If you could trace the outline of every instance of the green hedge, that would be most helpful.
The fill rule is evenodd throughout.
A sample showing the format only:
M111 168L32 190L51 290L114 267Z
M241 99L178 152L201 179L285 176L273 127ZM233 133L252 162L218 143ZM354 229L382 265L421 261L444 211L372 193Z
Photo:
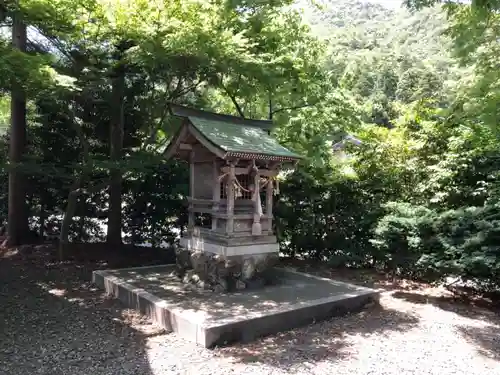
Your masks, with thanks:
M372 241L375 248L386 257L386 267L399 273L430 281L442 281L448 277L455 277L476 282L481 289L497 289L500 285L500 208L499 204L462 208L438 213L424 207L397 202L385 205L387 212L376 224Z

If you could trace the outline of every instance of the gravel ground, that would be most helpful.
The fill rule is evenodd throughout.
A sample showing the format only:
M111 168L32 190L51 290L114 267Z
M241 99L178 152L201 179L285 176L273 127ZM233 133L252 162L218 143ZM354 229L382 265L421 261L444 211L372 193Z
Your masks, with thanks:
M342 375L369 374L380 375L435 374L500 375L500 317L491 312L445 303L428 289L425 295L412 290L391 290L382 295L381 304L358 314L343 317L259 340L253 343L208 351L177 338L174 334L166 334L132 311L125 309L116 301L106 298L88 282L94 264L51 264L32 257L28 259L12 256L0 260L0 375L44 374L49 375L95 375L248 374L331 374Z

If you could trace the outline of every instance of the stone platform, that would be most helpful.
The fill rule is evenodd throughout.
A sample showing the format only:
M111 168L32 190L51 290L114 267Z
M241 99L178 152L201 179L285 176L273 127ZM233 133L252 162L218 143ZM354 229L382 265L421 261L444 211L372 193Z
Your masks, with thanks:
M367 304L378 301L379 291L276 267L276 284L258 290L229 293L218 293L204 290L181 283L175 273L175 265L166 265L102 271L93 271L93 282L108 293L119 299L127 305L147 315L157 324L169 331L205 347L221 346L240 341L247 342L258 337L298 327L313 322L360 309Z

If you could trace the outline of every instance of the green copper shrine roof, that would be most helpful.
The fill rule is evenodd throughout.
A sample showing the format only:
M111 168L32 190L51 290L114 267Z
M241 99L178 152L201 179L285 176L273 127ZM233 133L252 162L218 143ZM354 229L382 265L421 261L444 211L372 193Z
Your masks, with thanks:
M297 159L301 157L290 151L281 145L263 129L253 126L247 126L220 121L204 119L197 117L187 117L194 126L201 133L211 142L219 147L226 152L237 154L255 154L266 155Z
M301 156L292 152L279 144L277 140L268 133L272 126L272 122L268 121L247 119L231 116L212 113L175 105L171 105L172 114L186 118L194 129L193 134L196 137L203 137L199 141L208 142L221 157L252 158L261 159L284 160L294 160L301 159ZM175 138L169 147L175 147Z

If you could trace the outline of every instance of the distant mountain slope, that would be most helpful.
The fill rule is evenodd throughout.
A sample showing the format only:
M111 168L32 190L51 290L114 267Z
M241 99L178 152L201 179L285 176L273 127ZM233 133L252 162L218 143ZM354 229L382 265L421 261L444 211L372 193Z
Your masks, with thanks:
M398 51L418 56L422 58L428 58L430 54L446 54L449 49L449 40L442 34L447 26L446 15L437 8L427 8L421 11L412 13L404 8L388 8L378 3L365 2L354 0L317 0L313 2L319 5L320 9L311 5L311 0L299 0L297 5L304 9L304 18L311 26L314 33L322 37L330 38L343 38L347 40L355 38L360 42L359 47L379 48L382 52L393 52L397 46Z
M349 92L358 104L362 121L388 126L401 114L401 106L423 99L430 99L444 107L448 105L452 93L461 73L451 57L451 43L444 33L448 25L445 14L438 8L429 8L413 13L402 7L386 7L378 3L356 0L298 0L296 5L302 9L305 22L310 24L313 33L329 43L327 68L340 87ZM316 8L312 3L319 4Z
M371 21L374 24L384 21L394 15L395 10L383 6L374 2L364 2L355 0L351 1L347 0L316 0L312 2L309 0L299 0L298 2L306 11L306 17L311 24L316 26L323 24L332 27L345 27L356 26L360 24L366 24L367 21Z

